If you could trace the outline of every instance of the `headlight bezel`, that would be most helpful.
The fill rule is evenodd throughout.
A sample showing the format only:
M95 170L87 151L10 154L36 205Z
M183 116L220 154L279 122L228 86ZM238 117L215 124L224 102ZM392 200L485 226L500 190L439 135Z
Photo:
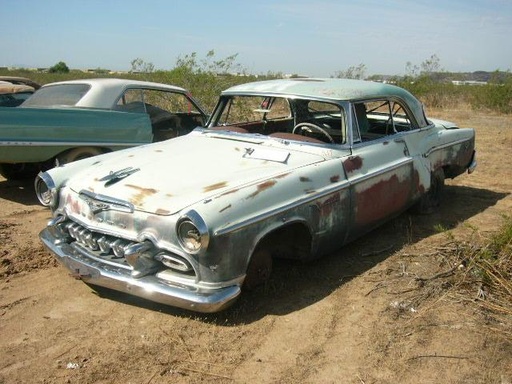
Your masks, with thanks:
M36 195L40 203L44 206L52 208L57 206L58 200L58 190L53 179L48 173L44 172L40 172L36 177L34 181L34 186Z
M199 254L203 252L207 249L209 243L210 237L208 228L205 222L199 214L195 211L189 211L178 220L176 224L176 236L181 247L189 254Z

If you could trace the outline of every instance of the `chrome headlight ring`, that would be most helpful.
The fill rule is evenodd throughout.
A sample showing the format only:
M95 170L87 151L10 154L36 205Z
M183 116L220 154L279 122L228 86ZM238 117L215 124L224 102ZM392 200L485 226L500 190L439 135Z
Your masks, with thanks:
M34 184L36 195L38 199L43 206L54 207L57 205L58 199L58 191L56 186L53 180L49 174L45 172L40 172L35 179Z
M200 253L200 252L205 250L208 246L209 240L209 233L207 225L199 214L195 211L189 211L178 220L176 227L176 233L180 244L187 253L194 254Z

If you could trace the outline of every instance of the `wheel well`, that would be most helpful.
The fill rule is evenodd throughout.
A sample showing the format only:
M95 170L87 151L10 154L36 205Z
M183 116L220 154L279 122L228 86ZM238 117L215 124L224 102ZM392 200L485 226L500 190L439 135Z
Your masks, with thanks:
M307 226L301 223L292 223L283 226L272 231L265 235L258 243L256 249L267 249L273 257L292 259L306 259L310 256L311 248L312 236Z
M110 149L101 147L85 146L83 147L76 147L68 149L55 156L55 164L60 165L64 164L85 158L102 154L112 151Z

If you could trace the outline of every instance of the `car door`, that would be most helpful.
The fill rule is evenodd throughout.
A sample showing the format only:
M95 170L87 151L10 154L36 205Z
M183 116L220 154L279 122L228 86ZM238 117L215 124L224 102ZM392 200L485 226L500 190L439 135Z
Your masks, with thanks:
M351 223L348 235L348 241L373 228L393 216L398 214L410 206L414 193L414 171L413 160L409 153L403 133L398 133L394 127L392 103L386 100L363 102L352 105L352 115L353 139L352 154L343 160L343 166L350 185L351 203Z

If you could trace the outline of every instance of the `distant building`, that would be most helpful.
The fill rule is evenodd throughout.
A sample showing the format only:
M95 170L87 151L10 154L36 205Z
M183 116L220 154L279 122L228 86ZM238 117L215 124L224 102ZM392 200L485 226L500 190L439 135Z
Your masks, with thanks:
M453 80L452 83L454 85L476 85L480 86L482 85L486 85L489 84L485 81L464 80L463 81L459 80Z

